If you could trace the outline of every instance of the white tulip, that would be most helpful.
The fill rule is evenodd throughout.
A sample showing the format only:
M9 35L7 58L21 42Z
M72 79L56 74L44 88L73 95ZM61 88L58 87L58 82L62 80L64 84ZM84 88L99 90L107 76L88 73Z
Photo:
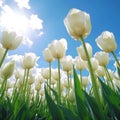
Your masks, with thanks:
M112 52L116 50L117 46L114 35L113 33L108 31L103 31L105 32L101 32L103 33L99 36L98 37L96 40L96 42L99 48L104 51L107 52Z
M49 43L48 47L51 52L53 57L56 58L60 58L64 57L65 54L67 49L67 41L63 38L59 40L54 40L50 45Z
M90 59L91 63L93 72L94 71L96 71L98 67L99 63L98 65L98 60L94 58L92 58ZM86 66L89 71L88 63L87 62L87 66Z
M45 48L43 52L43 54L45 61L50 62L52 62L54 59L50 50L48 49L50 48Z
M104 77L105 75L105 70L103 66L98 66L97 70L95 71L98 76L101 77L99 76Z
M26 69L30 69L34 67L35 66L38 59L38 57L33 53L25 53L25 54L22 59L21 63L23 68Z
M43 77L44 78L48 80L50 77L49 68L42 68L41 70L41 74Z
M82 11L74 8L70 10L68 14L64 20L64 23L68 32L71 36L73 38L77 40L80 40L81 35L83 38L84 38L88 36L90 34L91 30L91 23L89 14L83 11Z
M77 52L80 57L84 60L87 60L87 57L85 52L84 49L83 45L79 46L81 47L77 47ZM91 59L92 55L92 47L89 43L85 43L86 45L86 49L87 47L88 54Z
M90 81L89 77L85 76L83 76L82 79L82 85L86 90L86 88Z
M80 56L76 56L74 60L74 62L76 69L81 70L83 70L85 68L86 64L84 60L82 60Z
M12 61L7 63L2 67L1 72L1 74L2 78L6 79L10 78L13 74L15 65L15 63L16 62Z
M23 38L22 36L18 36L15 32L9 31L3 31L2 34L1 42L4 48L11 50L13 50L17 48L20 44Z
M73 66L73 60L72 56L68 55L69 56L65 56L61 59L60 63L61 62L62 67L64 71L68 72L72 70Z
M96 52L94 56L98 61L100 66L106 66L109 62L109 58L108 53L100 51L101 52Z

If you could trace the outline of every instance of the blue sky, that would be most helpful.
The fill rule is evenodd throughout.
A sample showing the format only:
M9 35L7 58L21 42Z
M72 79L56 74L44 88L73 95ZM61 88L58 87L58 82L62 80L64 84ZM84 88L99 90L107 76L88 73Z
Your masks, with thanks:
M13 51L9 51L9 54L18 54L22 55L26 52L35 52L40 58L38 62L40 68L41 67L47 67L48 65L44 60L42 53L42 52L48 45L50 43L54 40L57 39L65 38L68 42L68 49L66 53L67 55L71 55L74 57L77 55L76 48L80 46L82 44L78 41L76 41L71 38L67 32L65 27L63 21L66 16L68 12L71 8L76 8L84 11L90 14L92 25L92 29L91 34L84 40L92 45L93 49L93 54L97 51L101 50L96 46L95 40L103 31L107 30L114 33L118 46L117 50L115 51L119 58L120 44L120 12L119 14L120 9L119 4L120 4L118 0L21 0L22 1L26 1L25 6L22 2L20 6L20 0L8 0L4 0L2 4L1 5L1 14L5 5L9 6L13 11L16 11L21 14L25 16L29 19L32 14L35 18L35 14L37 16L37 20L36 24L41 23L37 25L40 27L35 26L33 30L32 31L29 27L26 37L27 35L29 39L28 44L27 42L23 45L22 43L17 49ZM33 42L31 44L33 45L29 46L29 41ZM43 21L40 23L39 19Z

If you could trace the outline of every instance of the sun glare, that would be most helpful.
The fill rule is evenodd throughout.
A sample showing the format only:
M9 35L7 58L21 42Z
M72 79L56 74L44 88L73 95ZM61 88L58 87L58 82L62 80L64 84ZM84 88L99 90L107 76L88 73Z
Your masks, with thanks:
M9 12L2 14L0 18L1 20L0 19L1 24L4 29L10 29L14 31L16 31L16 33L24 35L25 34L26 34L29 28L27 27L29 27L28 22L28 18L24 15L22 15L18 13L14 13L13 11L9 11Z

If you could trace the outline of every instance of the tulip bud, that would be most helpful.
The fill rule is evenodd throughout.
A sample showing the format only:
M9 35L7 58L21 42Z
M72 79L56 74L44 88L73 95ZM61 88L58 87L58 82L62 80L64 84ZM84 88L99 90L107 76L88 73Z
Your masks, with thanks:
M84 76L82 78L82 86L86 89L87 86L90 81L90 79L88 77Z
M101 52L96 52L94 56L98 61L100 66L106 66L109 62L109 58L108 53L100 51Z
M82 57L77 56L76 58L75 56L74 62L76 69L81 70L83 70L84 69L86 65L85 61L80 58Z
M66 28L68 32L71 36L73 38L77 40L80 40L80 36L82 36L84 38L88 36L90 34L91 30L91 23L89 14L87 14L87 13L77 9L74 8L70 10L68 14L64 20L64 23Z
M108 31L103 31L105 32L101 32L103 33L99 36L98 37L96 40L96 42L99 48L104 51L107 52L112 52L116 50L117 46L114 35L113 33Z
M41 70L41 74L44 78L48 80L50 78L49 69L50 68L42 68Z
M104 77L105 75L105 71L104 67L100 66L97 67L99 68L95 71L98 76L101 77L99 76Z
M1 72L2 78L7 79L11 77L14 71L15 63L16 62L12 61L7 63L2 67Z
M34 67L36 63L37 59L38 60L37 56L33 53L25 53L25 55L23 57L22 62L21 60L22 66L24 69L29 69Z
M98 67L98 60L94 58L92 58L90 59L91 63L93 72L94 71L96 71ZM87 63L87 67L89 71L88 65Z
M46 48L43 52L43 54L45 61L50 62L52 62L54 59L50 50L48 49L50 48Z
M60 58L64 57L65 53L67 49L67 41L63 38L59 40L54 40L51 44L50 43L48 47L51 52L53 57L56 58Z
M63 70L67 72L72 70L73 66L73 61L72 56L68 55L68 56L63 57L60 62L61 62Z
M80 57L84 60L87 60L87 57L85 52L84 49L83 45L79 46L81 47L77 47L77 52ZM87 47L88 54L91 59L92 56L92 48L90 44L89 43L85 43L86 45L86 49Z
M11 50L13 50L17 48L20 44L23 38L21 37L23 36L18 36L15 32L7 31L3 31L2 33L2 37L1 42L4 48Z

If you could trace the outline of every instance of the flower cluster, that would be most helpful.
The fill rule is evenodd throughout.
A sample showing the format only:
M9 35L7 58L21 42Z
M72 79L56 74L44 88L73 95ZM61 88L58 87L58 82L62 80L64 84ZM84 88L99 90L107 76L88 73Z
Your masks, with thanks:
M13 120L19 119L22 120L36 120L40 119L57 120L80 120L78 119L87 120L107 120L112 120L119 119L120 108L120 104L119 100L120 98L120 65L119 61L114 52L117 48L117 44L113 33L108 31L104 31L101 35L96 38L96 43L100 50L93 55L93 49L91 45L83 40L91 33L91 24L90 15L83 11L73 8L69 12L64 21L65 26L69 34L72 38L81 42L80 46L75 49L78 54L74 59L71 55L65 55L68 47L66 39L62 38L59 40L54 40L43 50L43 54L44 60L50 65L46 68L40 68L36 65L39 58L35 53L26 53L20 57L18 64L14 60L6 62L5 60L8 56L8 50L13 50L17 48L20 44L22 40L22 36L17 35L14 31L3 31L1 40L0 49L0 119L4 120L8 119ZM109 70L107 66L109 63L109 54L112 54L115 59L116 71ZM57 68L52 68L52 63L57 60ZM89 76L83 76L84 69L88 72Z

